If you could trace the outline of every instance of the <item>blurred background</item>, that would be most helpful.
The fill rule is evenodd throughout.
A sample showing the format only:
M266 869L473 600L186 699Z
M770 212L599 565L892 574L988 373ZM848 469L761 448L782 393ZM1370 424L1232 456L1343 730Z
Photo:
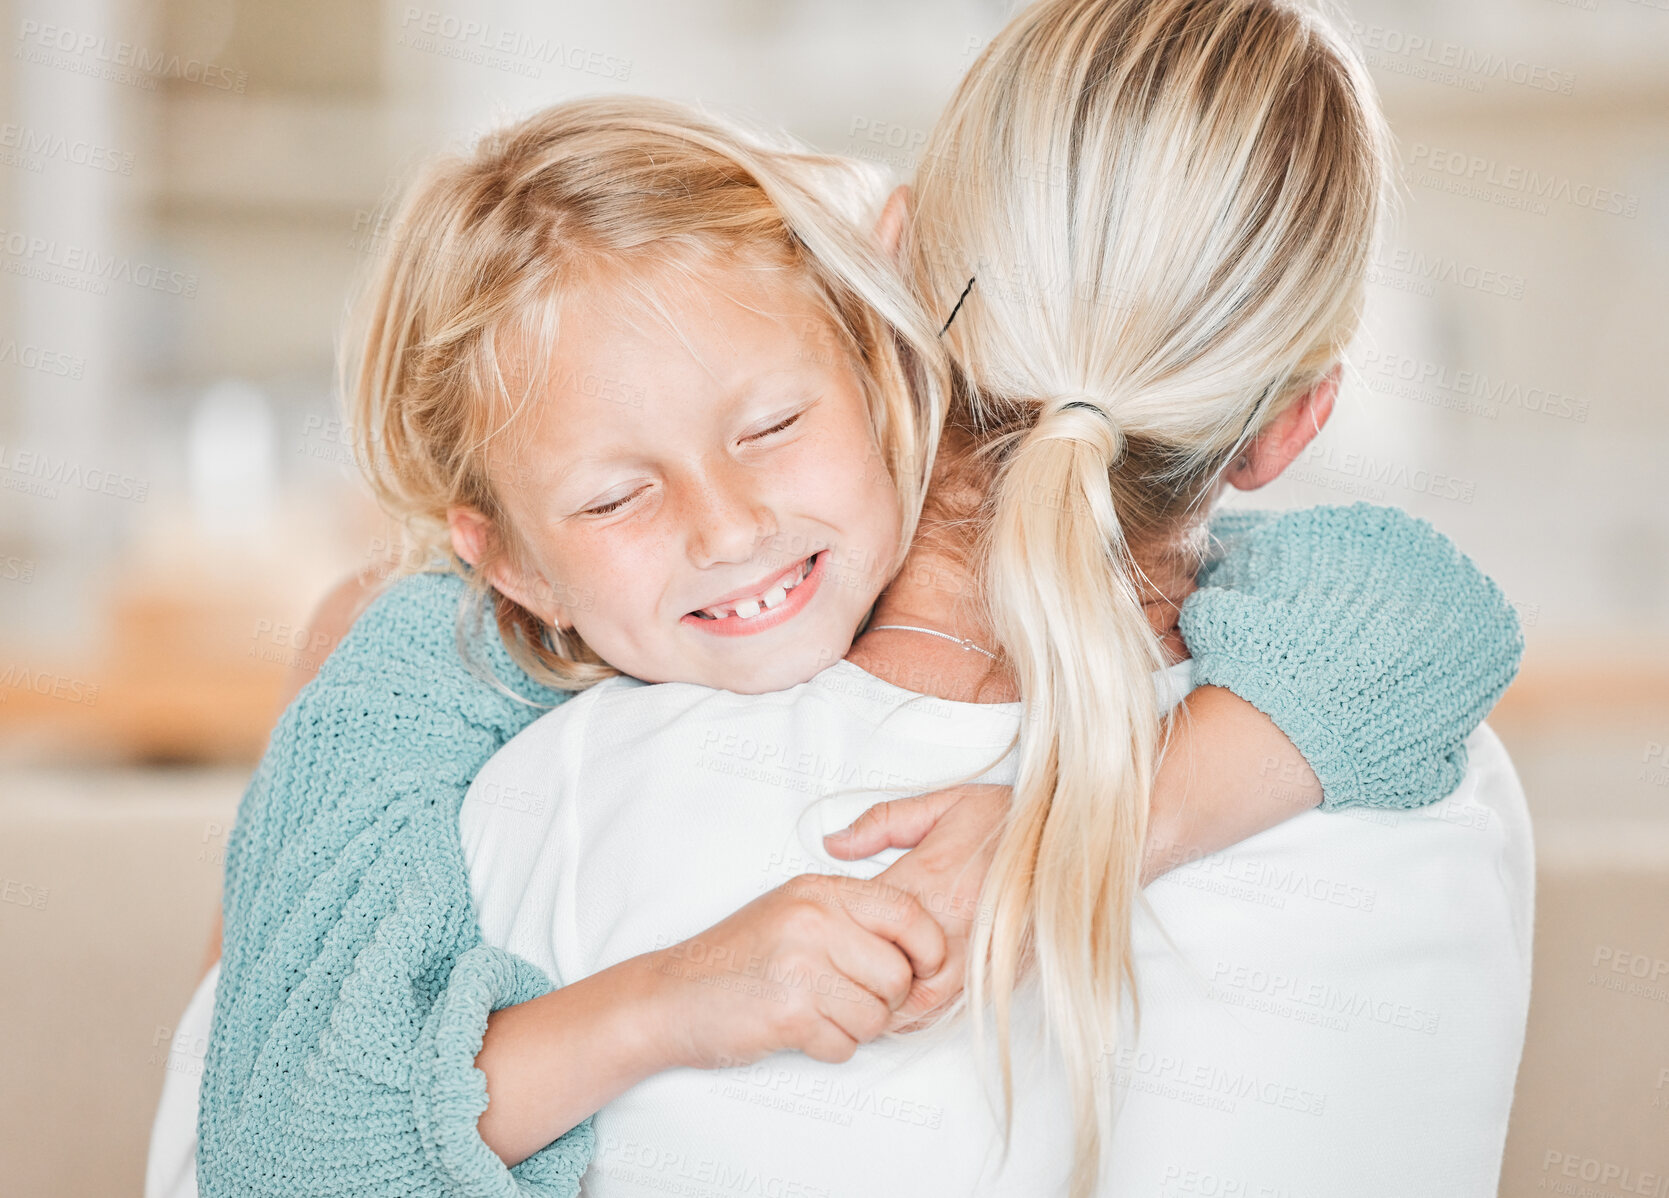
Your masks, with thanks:
M306 618L334 580L387 561L392 535L357 483L333 390L334 337L351 284L385 232L376 211L421 155L465 142L492 123L566 96L628 90L699 101L787 127L818 147L877 160L906 177L949 90L1009 10L1000 0L495 0L0 0L0 686L0 1098L0 1191L22 1195L138 1194L150 1122L177 1016L198 977L234 808L281 704L286 672L327 655ZM1517 761L1535 818L1540 862L1534 1001L1501 1192L1660 1193L1669 1169L1669 418L1663 360L1669 333L1669 0L1356 0L1345 13L1382 89L1401 151L1403 208L1374 267L1370 315L1337 416L1296 469L1256 499L1261 507L1372 500L1428 517L1499 580L1521 615L1529 646L1522 674L1490 719Z

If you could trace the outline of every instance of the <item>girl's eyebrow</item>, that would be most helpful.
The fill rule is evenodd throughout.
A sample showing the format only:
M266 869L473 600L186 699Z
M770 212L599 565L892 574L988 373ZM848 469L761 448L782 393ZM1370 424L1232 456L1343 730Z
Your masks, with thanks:
M816 364L801 363L751 375L744 383L733 389L731 394L734 401L738 403L751 399L767 388L771 381L785 377L792 379L800 379L813 372Z
M629 455L608 456L593 455L563 463L562 468L555 472L549 484L542 488L544 505L568 514L597 494L624 481L626 476L591 479L579 477L581 470L589 467L604 470L628 460Z
M553 464L551 457L543 459L529 471L536 474L539 507L567 512L575 503L583 500L585 496L573 496L566 493L580 488L584 480L575 478L581 470L591 467L606 467L623 459L626 455L601 453L561 459Z

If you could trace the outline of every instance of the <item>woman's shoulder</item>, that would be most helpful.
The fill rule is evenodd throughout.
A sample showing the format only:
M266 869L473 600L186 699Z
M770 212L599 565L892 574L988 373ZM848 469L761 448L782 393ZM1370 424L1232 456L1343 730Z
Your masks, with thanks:
M689 753L730 729L783 739L803 723L828 724L829 714L823 672L812 680L778 692L740 693L687 682L647 682L626 676L616 676L591 687L530 723L495 754L471 791L470 806L481 806L488 786L534 787L554 802L564 789L575 790L587 785L582 775L596 763L606 763L607 770L656 770L669 761L686 759Z
M554 778L559 771L573 767L601 711L605 710L604 720L631 719L631 701L620 702L619 695L653 689L638 680L618 675L578 693L528 724L496 751L481 772L467 802L473 804L478 800L477 790L496 779L521 778Z

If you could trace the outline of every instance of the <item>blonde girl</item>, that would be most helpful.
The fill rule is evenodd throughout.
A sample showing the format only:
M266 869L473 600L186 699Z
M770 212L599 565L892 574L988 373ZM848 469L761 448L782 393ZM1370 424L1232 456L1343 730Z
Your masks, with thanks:
M380 502L437 553L457 552L478 595L494 593L497 621L520 665L553 688L575 691L620 671L655 681L690 680L747 691L781 690L838 658L910 541L946 402L944 364L933 327L869 232L872 177L854 164L750 138L666 102L620 97L558 105L482 142L469 161L436 163L393 222L401 242L386 260L354 342L367 346L349 390L355 427L367 431L367 475ZM739 470L791 472L796 492L888 516L879 529L855 513L843 539L830 512L765 530L766 547L742 546L752 564L646 558L641 542L680 518L726 519L723 472L683 463L666 477L573 452L577 438L700 437L708 430L668 427L683 412L728 406L749 416L795 420L796 459L728 446ZM767 561L780 571L813 557L830 578L810 631L762 617L701 622L684 619ZM632 357L689 353L671 309L690 295L708 322L728 320L730 307L778 314L776 361L716 348L688 378L628 370ZM633 606L645 574L678 573L673 618ZM725 546L679 545L688 558L723 558ZM858 424L836 432L820 423L838 406ZM822 478L839 479L839 498L819 493ZM676 406L657 393L678 389Z

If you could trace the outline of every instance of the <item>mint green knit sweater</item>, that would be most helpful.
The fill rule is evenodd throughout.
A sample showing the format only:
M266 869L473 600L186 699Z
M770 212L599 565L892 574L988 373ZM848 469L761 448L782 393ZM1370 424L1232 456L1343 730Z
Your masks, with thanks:
M485 1077L473 1067L489 1011L545 994L551 982L530 964L482 943L471 906L456 819L468 784L489 756L560 697L517 670L496 636L458 626L462 580L434 573L401 581L375 602L281 719L241 805L226 861L224 955L200 1100L198 1178L201 1195L420 1196L573 1195L594 1147L589 1121L509 1171L477 1136L475 1121L486 1105ZM1199 683L1228 687L1269 714L1315 766L1330 808L1358 804L1405 807L1437 800L1457 786L1466 764L1462 743L1515 675L1522 644L1516 620L1498 588L1430 525L1389 508L1357 506L1219 516L1212 524L1225 552L1206 567L1181 619ZM510 693L485 683L465 665L465 651L488 664Z

